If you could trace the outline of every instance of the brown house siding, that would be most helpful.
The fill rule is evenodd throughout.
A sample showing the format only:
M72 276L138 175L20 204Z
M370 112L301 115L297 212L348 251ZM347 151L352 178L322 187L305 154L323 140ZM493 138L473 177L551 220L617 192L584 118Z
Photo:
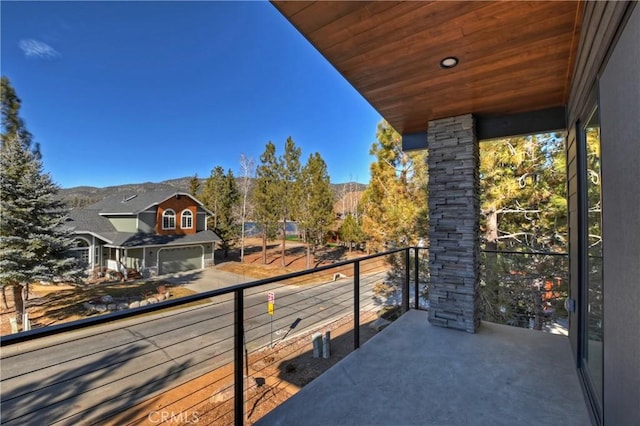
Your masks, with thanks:
M177 234L181 235L190 234L195 234L197 226L197 213L198 207L194 200L187 196L183 195L175 195L158 205L155 230L158 235L173 235ZM163 214L167 209L172 209L176 214L176 225L175 229L166 230L162 229L162 222ZM192 214L193 224L192 228L188 229L181 229L181 215L183 210L186 209L190 210Z

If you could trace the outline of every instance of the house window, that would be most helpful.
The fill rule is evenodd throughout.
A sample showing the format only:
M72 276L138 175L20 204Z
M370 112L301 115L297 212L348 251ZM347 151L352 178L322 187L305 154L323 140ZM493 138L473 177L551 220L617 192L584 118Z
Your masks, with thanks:
M191 211L189 210L184 210L181 215L181 227L185 229L189 229L193 228L193 216Z
M75 247L71 249L71 253L80 261L83 266L87 266L90 265L89 249L90 251L89 243L85 240L81 238L75 239Z
M162 221L162 229L175 229L176 225L176 215L174 211L170 209L168 209L163 212Z

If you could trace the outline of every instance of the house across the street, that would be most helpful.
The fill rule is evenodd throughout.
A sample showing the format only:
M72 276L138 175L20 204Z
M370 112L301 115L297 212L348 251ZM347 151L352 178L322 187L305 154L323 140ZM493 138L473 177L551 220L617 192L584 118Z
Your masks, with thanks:
M214 264L215 243L221 239L214 231L207 229L207 218L213 215L201 202L187 193L162 191L154 191L107 198L95 204L82 208L72 210L66 223L74 233L77 245L73 252L86 263L87 269L95 275L110 271L118 272L125 277L132 274L146 276L159 275L204 268Z

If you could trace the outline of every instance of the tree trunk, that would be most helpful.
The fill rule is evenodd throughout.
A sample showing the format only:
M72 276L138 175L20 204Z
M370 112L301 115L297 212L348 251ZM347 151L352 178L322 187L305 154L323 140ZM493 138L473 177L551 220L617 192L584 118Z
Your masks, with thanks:
M22 322L24 312L23 285L17 284L13 284L13 293L15 309L15 314L18 324L21 324Z
M241 228L241 237L240 258L240 263L244 263L244 254L245 234L245 228L244 209L244 205L243 207L243 216Z
M307 241L307 247L306 264L306 268L309 269L311 268L311 245L310 241Z
M262 244L262 252L263 264L267 265L267 257L266 252L267 238L266 229L263 233Z
M9 309L6 297L6 286L3 286L2 289L2 301L4 305L5 309Z
M534 309L534 321L533 330L542 330L543 326L544 318L544 314L542 296L542 292L544 288L544 283L539 291L534 291L533 295Z
M286 220L287 219L283 220L283 224L282 233L283 233L282 238L282 247L281 262L281 266L284 267L286 266L286 261L285 257L286 253Z

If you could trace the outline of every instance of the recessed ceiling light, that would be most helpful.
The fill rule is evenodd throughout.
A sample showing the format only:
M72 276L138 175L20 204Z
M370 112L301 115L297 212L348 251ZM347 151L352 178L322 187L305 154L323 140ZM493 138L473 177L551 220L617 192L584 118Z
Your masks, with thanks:
M451 57L446 57L441 60L440 63L440 67L444 69L449 69L454 67L458 65L459 61L457 57L449 56Z

